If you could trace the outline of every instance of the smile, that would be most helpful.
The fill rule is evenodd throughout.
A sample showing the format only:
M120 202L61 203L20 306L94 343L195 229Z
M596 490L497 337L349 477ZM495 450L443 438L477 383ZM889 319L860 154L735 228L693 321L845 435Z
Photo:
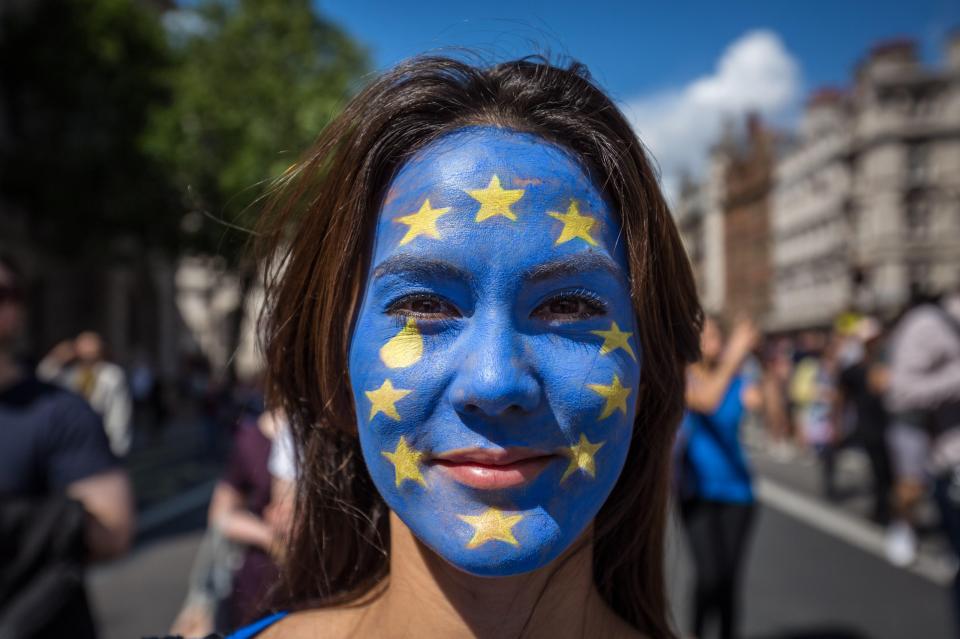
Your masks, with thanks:
M509 448L505 449L460 449L436 455L429 463L437 467L455 481L472 488L484 490L493 490L516 487L531 481L539 475L550 462L558 458L558 455L527 448Z

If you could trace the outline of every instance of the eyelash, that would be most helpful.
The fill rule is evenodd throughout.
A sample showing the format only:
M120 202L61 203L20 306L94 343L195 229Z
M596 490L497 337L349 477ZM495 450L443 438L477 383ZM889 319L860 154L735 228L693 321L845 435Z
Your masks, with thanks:
M440 321L462 317L454 305L440 296L428 293L413 293L402 297L390 304L386 313L401 320L407 318ZM584 305L585 309L570 313L557 313L564 316L560 321L576 321L606 314L608 309L606 302L593 292L585 289L578 289L559 293L541 302L530 315L534 318L544 320L557 320L548 310L553 303L571 302ZM415 310L410 307L419 302L437 303L441 307L439 311L427 312ZM451 310L453 314L447 314Z
M587 309L566 316L564 321L573 321L586 319L600 315L605 315L608 309L606 302L596 294L586 289L577 289L570 291L564 291L549 298L543 302L533 311L532 316L541 319L549 319L547 312L541 313L541 309L548 308L551 304L559 302L570 302L583 303Z
M435 302L445 307L454 311L456 317L460 317L460 313L453 304L438 295L426 293L414 293L406 295L391 303L387 309L387 314L402 318L412 318L424 320L433 320L450 319L450 316L439 316L440 312L428 313L404 307L419 302Z

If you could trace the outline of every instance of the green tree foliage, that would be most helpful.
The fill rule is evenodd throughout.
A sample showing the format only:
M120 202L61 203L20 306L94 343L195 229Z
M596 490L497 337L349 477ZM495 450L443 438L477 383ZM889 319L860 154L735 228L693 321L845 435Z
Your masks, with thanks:
M235 263L244 242L243 234L230 233L228 224L248 229L257 213L257 200L266 192L270 178L278 176L301 154L338 110L366 67L366 53L340 28L316 14L309 0L207 0L179 14L180 27L172 33L178 59L169 76L172 100L154 113L147 141L148 149L169 168L190 212L188 228L201 246L217 251Z
M154 245L173 243L179 223L174 194L155 163L143 152L140 143L151 105L164 98L161 74L167 63L167 42L156 12L145 4L131 0L62 0L31 2L9 2L0 8L0 190L3 200L27 213L34 242L63 255L99 253L119 236Z

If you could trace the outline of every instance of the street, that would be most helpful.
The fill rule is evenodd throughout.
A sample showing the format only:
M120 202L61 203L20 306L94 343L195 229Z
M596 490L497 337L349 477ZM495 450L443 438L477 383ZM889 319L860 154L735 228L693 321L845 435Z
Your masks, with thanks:
M831 505L816 497L812 487L804 484L817 469L799 462L776 465L755 449L751 458L759 471L758 485L759 501L743 596L743 636L751 638L898 639L906 637L945 638L952 636L947 584L952 566L937 538L925 539L919 562L910 569L895 568L882 559L882 530L857 515L858 501ZM126 639L165 633L183 600L193 555L202 534L203 502L187 502L187 511L151 535L126 559L95 570L90 577L91 595L105 639ZM681 531L673 524L668 538L667 569L675 618L682 629L685 625L690 565ZM841 482L856 479L856 457L841 465Z

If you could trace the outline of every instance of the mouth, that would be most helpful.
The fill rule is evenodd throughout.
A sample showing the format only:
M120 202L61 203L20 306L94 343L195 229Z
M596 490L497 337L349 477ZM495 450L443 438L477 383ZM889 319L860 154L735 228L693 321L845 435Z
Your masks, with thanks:
M472 488L484 490L493 490L516 487L528 483L538 476L558 455L535 449L518 447L503 449L460 449L438 454L428 461L457 482Z

